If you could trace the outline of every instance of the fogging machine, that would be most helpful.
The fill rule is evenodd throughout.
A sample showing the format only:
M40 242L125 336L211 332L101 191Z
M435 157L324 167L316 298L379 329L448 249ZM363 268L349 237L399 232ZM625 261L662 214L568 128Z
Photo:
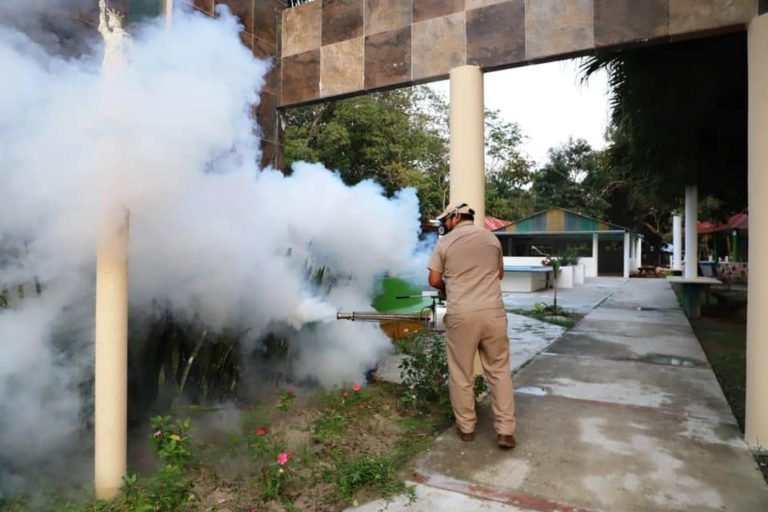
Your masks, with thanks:
M429 297L431 300L431 305L425 307L417 312L408 313L386 312L368 311L362 312L358 311L354 312L337 312L337 319L342 320L372 322L408 322L419 323L434 331L445 332L444 319L446 312L446 307L443 300L438 296L437 292L430 293L419 295L397 295L395 299L423 298Z

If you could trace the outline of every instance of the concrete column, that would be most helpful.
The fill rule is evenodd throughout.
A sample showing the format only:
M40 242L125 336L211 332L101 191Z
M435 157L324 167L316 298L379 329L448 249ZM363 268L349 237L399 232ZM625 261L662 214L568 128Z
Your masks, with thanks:
M599 237L598 233L593 233L592 238L592 256L594 261L595 277L599 276Z
M101 499L111 499L119 493L126 473L127 431L127 335L128 313L128 268L127 263L128 219L126 214L122 223L116 229L106 229L98 246L96 276L95 344L95 488L97 497Z
M680 215L673 215L673 256L671 270L682 270L682 220Z
M630 235L629 231L624 233L623 256L623 278L630 278Z
M754 447L768 448L768 373L766 366L768 359L768 317L765 313L768 309L768 268L760 263L768 260L768 203L765 199L768 189L768 68L765 64L768 60L768 13L752 19L748 29L748 196L750 222L749 261L756 263L750 266L747 309L747 351L745 440Z
M637 239L636 251L635 264L636 268L638 268L642 266L642 238L638 236Z
M696 185L685 186L685 258L684 277L687 279L695 279L698 275L698 235L697 231L698 227L698 194Z
M174 0L164 0L163 12L165 17L166 27L167 31L171 29L173 24L173 20Z
M476 211L475 224L484 227L485 207L484 123L483 73L479 67L466 65L454 68L450 72L450 202L460 201L468 203Z
M462 201L470 205L475 211L475 224L480 227L484 227L485 210L484 123L484 100L483 73L479 67L467 65L453 68L450 73L450 202ZM483 372L477 352L474 361L474 373L480 376Z

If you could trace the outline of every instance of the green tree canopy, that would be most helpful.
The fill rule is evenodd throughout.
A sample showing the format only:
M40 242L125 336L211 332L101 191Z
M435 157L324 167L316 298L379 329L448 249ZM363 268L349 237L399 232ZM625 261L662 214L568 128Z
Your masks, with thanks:
M532 162L526 158L522 152L524 137L518 124L503 119L498 110L489 110L485 111L486 139L486 215L508 220L514 220L530 215L533 211L532 197L529 191L532 175Z
M330 169L337 170L345 183L352 185L366 179L371 179L379 183L388 195L402 188L412 186L418 189L424 215L435 214L443 205L443 195L447 195L447 154L445 133L436 121L443 115L441 102L430 89L423 87L383 92L293 109L286 112L286 145L285 154L288 167L296 160L320 162Z
M421 205L423 219L434 218L446 205L449 199L448 103L443 96L423 85L408 89L401 89L292 109L286 112L285 155L288 166L298 160L323 163L326 167L338 171L344 182L351 185L370 178L380 184L388 195L404 187L416 187ZM486 160L486 210L489 215L515 220L532 212L532 205L529 192L532 165L521 153L523 136L518 125L502 119L498 111L486 111L486 126L487 155Z
M602 153L594 150L584 139L570 139L567 143L548 151L549 161L536 172L533 180L532 191L534 195L534 205L536 210L544 210L554 206L572 210L602 219L608 206L607 198L612 190L612 180L605 166L605 159Z

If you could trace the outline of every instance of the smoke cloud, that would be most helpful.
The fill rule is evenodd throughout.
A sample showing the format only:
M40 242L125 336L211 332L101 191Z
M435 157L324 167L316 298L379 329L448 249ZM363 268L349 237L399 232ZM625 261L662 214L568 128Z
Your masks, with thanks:
M141 311L163 303L178 317L195 318L212 328L245 327L253 340L275 329L290 332L300 351L294 369L299 376L329 385L361 380L363 373L391 348L388 339L372 325L330 323L339 309L369 309L377 275L422 272L423 260L417 262L418 202L412 189L386 199L380 186L368 181L347 188L334 173L317 164L297 163L290 178L270 169L259 170L259 140L251 114L270 64L255 59L240 43L238 22L224 7L215 21L195 13L177 13L170 33L158 21L133 28L126 50L126 65L107 81L101 71L101 45L76 58L52 51L48 44L57 37L39 38L40 25L21 17L19 5L38 5L17 0L0 5L0 67L3 71L0 105L0 287L9 291L10 307L0 310L0 490L13 490L25 465L48 464L61 447L88 441L73 440L91 413L82 388L92 374L95 247L105 224L127 214L130 219L130 308ZM330 290L313 287L307 269L325 267L338 278ZM56 5L69 8L79 2L70 0Z

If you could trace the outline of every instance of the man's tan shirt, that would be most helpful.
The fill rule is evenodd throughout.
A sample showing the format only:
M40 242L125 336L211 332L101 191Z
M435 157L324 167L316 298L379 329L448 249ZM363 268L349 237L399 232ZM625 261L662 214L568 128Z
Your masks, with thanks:
M504 307L499 279L499 270L503 265L501 244L495 236L484 229L475 226L473 221L461 221L449 234L439 240L428 263L428 269L442 273L445 281L448 313L459 313Z

